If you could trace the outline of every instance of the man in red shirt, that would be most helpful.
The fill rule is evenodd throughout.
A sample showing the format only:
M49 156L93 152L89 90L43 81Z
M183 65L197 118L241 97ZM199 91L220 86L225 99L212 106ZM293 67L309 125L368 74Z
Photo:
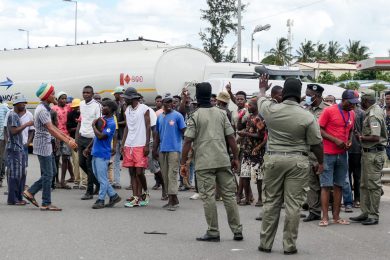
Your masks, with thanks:
M346 225L350 224L347 220L341 219L339 215L342 195L342 187L344 184L348 170L348 160L347 151L352 145L351 137L355 119L354 108L359 101L359 96L357 91L349 90L345 90L342 95L342 102L339 104L335 104L325 109L319 118L319 122L321 129L321 134L323 138L324 150L324 171L320 176L321 196L322 219L319 224L321 226L327 226L329 222L328 210L330 190L332 186L334 193L333 212L333 223L342 224Z
M64 134L69 137L69 133L67 129L67 119L68 113L72 110L67 102L67 94L62 91L57 94L57 99L58 105L53 106L51 109L57 112L58 122L58 127L60 131ZM70 158L71 154L71 150L64 142L60 142L59 152L62 158L61 171L61 175L60 186L57 188L72 189L65 183L65 176L68 169L71 177L67 182L74 182L74 178L73 167Z

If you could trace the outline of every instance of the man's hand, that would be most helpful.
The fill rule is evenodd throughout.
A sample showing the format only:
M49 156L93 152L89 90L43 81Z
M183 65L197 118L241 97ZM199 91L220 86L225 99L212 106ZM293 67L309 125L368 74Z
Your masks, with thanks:
M124 154L124 146L121 145L120 150L121 155L123 156Z
M85 149L84 149L82 153L84 157L88 157L89 156L91 151L89 150L91 149L87 148Z
M147 144L144 148L144 149L143 153L144 151L144 155L146 158L149 154L149 147Z
M319 175L323 173L324 169L324 168L323 164L319 164L315 166L315 170L317 175Z
M93 120L92 125L92 127L96 126L96 121L97 123L98 119L94 119L96 120Z
M231 93L231 82L229 82L225 87L227 92L230 93Z
M153 149L152 154L153 159L155 160L159 160L159 152L158 154L157 150Z
M265 89L266 92L269 88L271 88L272 84L273 83L268 84L269 75L267 74L262 74L259 79L259 89Z
M188 178L189 174L189 172L188 168L186 164L182 165L180 165L180 175L184 178Z
M346 143L345 143L342 141L336 138L335 138L334 142L337 146L337 147L341 149L345 149L346 147Z
M349 150L350 149L352 145L352 141L350 139L348 142L347 140L346 146L346 150Z
M231 166L233 170L237 171L239 168L240 164L238 159L233 159L231 162Z
M76 151L78 147L78 146L74 139L70 139L68 143L68 145L72 150Z
M29 127L34 125L34 121L30 121L26 123L25 122L26 127Z
M237 134L238 136L243 137L247 136L247 132L244 130L240 130L242 131L238 131Z

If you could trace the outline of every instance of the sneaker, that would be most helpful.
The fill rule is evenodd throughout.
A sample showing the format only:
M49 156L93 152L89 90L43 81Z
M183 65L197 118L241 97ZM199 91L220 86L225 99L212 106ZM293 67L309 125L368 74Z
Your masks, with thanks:
M126 199L127 202L132 202L130 201L134 200L135 196L132 196Z
M345 206L345 212L348 213L352 213L353 212L353 208L352 205L349 205Z
M189 198L192 200L198 200L200 197L199 193L196 193Z
M140 206L139 199L138 197L134 196L132 196L132 200L128 202L127 202L123 205L126 207L133 208L131 207L136 207Z
M140 206L147 206L149 202L150 199L150 195L148 191L146 191L141 195L140 200Z
M111 197L110 198L108 205L107 203L105 207L112 207L117 203L121 201L121 197L117 194Z
M98 199L92 207L94 209L101 209L105 207L104 202L105 201L101 200Z

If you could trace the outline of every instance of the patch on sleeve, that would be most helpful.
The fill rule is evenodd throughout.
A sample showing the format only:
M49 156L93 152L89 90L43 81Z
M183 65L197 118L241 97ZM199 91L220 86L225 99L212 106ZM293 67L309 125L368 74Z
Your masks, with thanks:
M374 128L379 127L380 127L380 125L378 121L374 121L370 123L370 126Z

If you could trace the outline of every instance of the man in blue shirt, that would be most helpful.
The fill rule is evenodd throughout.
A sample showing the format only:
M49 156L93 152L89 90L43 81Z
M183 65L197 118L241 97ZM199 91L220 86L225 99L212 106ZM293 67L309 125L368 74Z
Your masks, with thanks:
M95 137L89 146L84 151L84 156L88 156L91 151L91 145L92 147L92 165L93 171L100 185L98 199L92 207L94 209L100 209L106 207L112 207L117 203L121 201L121 199L110 184L107 177L108 167L111 156L115 154L115 150L112 147L112 142L116 128L116 124L113 115L117 110L117 104L111 100L107 100L103 102L102 112L103 118L95 119L92 125ZM108 193L109 199L109 203L105 205L105 198Z
M179 160L182 147L182 139L186 126L182 114L174 110L173 109L173 98L170 94L166 94L163 100L163 105L164 113L159 116L157 120L153 151L153 156L155 159L159 159L164 182L165 189L168 195L168 203L164 207L171 211L175 211L177 209L179 202L177 197L178 187ZM157 152L159 147L159 153Z

